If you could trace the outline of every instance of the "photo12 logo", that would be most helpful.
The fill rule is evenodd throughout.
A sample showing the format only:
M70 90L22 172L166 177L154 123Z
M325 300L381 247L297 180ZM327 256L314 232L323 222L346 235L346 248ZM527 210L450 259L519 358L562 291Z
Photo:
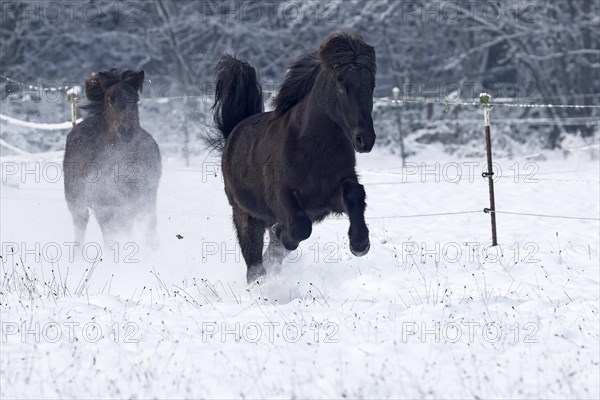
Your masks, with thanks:
M26 101L59 104L66 104L74 93L78 93L77 96L81 93L80 83L68 81L64 82L58 82L54 81L46 82L37 81L33 83L24 83L15 81L5 77L0 83L0 91L7 94L6 98L3 96L0 102L5 103L17 102L20 103Z
M468 102L480 102L480 94L483 92L490 94L492 98L496 99L501 98L510 99L513 101L522 101L532 98L535 94L539 92L535 83L531 82L509 85L497 83L485 83L474 81L470 82L466 81L441 83L435 82L411 81L394 88L393 95L395 100L405 101L418 100L427 100L434 101L451 105L455 103Z
M62 183L66 178L69 183L72 183L76 176L81 179L86 183L113 182L118 183L122 182L132 184L138 182L141 172L138 164L131 162L116 162L105 164L94 162L79 163L75 162L69 162L65 163L50 161L39 161L17 162L7 161L1 163L1 182L4 184L14 185L32 183Z
M349 252L348 245L335 242L314 242L306 246L300 246L295 250L279 254L279 250L275 248L271 248L267 240L263 245L263 261L268 263L280 260L287 263L294 263L298 262L302 259L315 263L338 263L342 258L345 251ZM242 262L242 256L241 249L238 243L224 242L215 242L203 241L201 247L202 262L206 263L219 262L217 263L235 262L237 263Z
M138 263L139 259L137 257L141 247L135 242L130 241L122 243L114 242L108 246L104 246L96 242L87 242L83 243L75 242L36 242L30 243L2 242L1 254L3 262L8 262L11 258L15 259L24 264L31 263L40 264L41 262L53 264L64 261L71 263L81 260L90 263L94 263L104 260L111 261L115 263Z
M38 322L18 322L3 321L0 323L1 329L1 343L8 343L15 340L24 343L57 343L62 341L66 341L70 343L81 341L88 343L96 343L105 338L108 338L115 343L139 343L139 325L133 322L120 323L116 322L108 326L103 326L97 322L91 321L83 324L75 321L53 322L44 323Z
M402 343L409 343L412 341L423 343L433 342L438 343L442 342L452 344L460 342L471 343L482 341L492 344L497 343L503 340L515 343L523 343L532 344L539 343L537 335L540 330L540 324L533 322L520 323L516 322L511 325L505 326L494 321L483 323L477 321L443 322L410 322L404 321L401 325L401 337Z
M503 19L510 18L513 22L524 23L535 23L539 17L540 9L540 4L533 1L517 1L483 2L465 0L463 1L409 1L401 1L400 8L402 22L418 21L425 22L434 22L452 25L463 23L467 21L484 21L488 23L496 23Z
M202 22L207 22L217 20L223 23L230 22L252 24L267 23L296 23L305 21L315 24L337 23L339 16L339 3L334 1L325 2L317 1L271 1L240 0L238 1L221 1L217 2L207 1L198 2L202 16Z
M439 162L431 163L419 162L406 162L400 173L402 183L413 182L419 182L423 183L432 182L438 183L442 182L451 183L467 182L472 184L477 179L488 179L486 175L487 171L487 163L475 161L465 161L461 162L447 162L443 163ZM503 169L501 165L497 163L492 164L493 173L492 179L496 182L502 179L509 179L515 183L538 183L539 181L536 177L540 169L539 164L530 161L522 163L515 162Z
M119 1L103 2L68 0L70 1L3 1L1 7L1 21L6 24L12 21L29 24L38 24L42 23L49 24L67 23L81 21L92 23L109 18L115 23L138 23L142 12L142 3L138 1Z
M313 342L330 343L339 343L337 336L339 329L339 325L333 322L315 323L304 326L296 322L287 322L283 323L275 322L264 322L260 323L254 322L229 324L225 322L202 322L201 326L202 332L202 342L218 341L222 343L230 342L241 343L239 342L250 343L266 342L272 344L279 340L288 343L296 343L304 337L305 339Z
M510 258L516 262L533 264L542 262L538 257L540 249L539 245L534 242L529 242L523 243L515 242L505 248L499 245L493 246L491 242L482 243L478 242L465 242L461 243L453 242L435 242L433 243L409 241L410 242L402 242L397 248L400 252L400 259L402 263L417 262L426 263L429 259L437 263L443 261L450 264L463 263L471 263L483 261L491 263L499 262L506 258Z

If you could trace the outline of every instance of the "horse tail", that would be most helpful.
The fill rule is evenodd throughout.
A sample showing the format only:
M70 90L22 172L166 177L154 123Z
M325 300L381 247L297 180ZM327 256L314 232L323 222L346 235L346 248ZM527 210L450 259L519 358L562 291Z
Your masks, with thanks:
M217 75L215 95L215 101L212 107L215 126L220 132L224 141L228 137L236 126L243 120L252 115L259 113L263 111L263 106L262 89L258 81L256 69L246 62L235 58L226 54L220 60L217 67Z

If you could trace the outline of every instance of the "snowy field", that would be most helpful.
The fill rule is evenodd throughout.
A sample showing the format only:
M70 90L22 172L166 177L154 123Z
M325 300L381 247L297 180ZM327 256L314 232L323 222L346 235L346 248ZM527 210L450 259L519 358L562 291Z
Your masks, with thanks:
M358 168L367 192L367 219L371 234L371 252L363 258L352 257L347 245L347 219L329 219L314 228L312 236L260 285L246 285L245 267L236 242L216 156L205 153L188 168L166 157L159 195L160 250L152 252L133 240L99 252L102 240L96 220L91 219L86 245L73 246L72 223L64 199L60 170L61 152L33 158L15 155L2 157L0 310L2 327L0 389L1 398L261 398L599 398L599 374L599 166L597 145L568 155L556 152L532 158L497 159L496 204L497 210L592 218L587 220L497 214L500 247L490 248L490 218L480 210L489 206L487 181L481 177L485 159L458 159L434 151L414 159L402 171L400 160L382 148L360 157Z

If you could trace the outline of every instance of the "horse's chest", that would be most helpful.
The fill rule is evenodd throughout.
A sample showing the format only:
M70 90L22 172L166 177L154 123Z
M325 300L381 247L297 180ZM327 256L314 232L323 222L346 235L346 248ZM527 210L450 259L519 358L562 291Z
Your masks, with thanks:
M338 184L341 179L346 176L352 175L354 170L354 159L346 155L342 152L335 153L332 148L324 150L308 152L298 155L294 160L292 165L295 173L292 175L304 186L308 188L312 187L318 190Z
M86 164L84 174L87 184L86 186L94 193L94 197L101 199L106 198L121 198L129 196L136 191L141 182L142 172L140 163L136 159L130 155L116 152L112 154L105 152L101 152L93 162Z

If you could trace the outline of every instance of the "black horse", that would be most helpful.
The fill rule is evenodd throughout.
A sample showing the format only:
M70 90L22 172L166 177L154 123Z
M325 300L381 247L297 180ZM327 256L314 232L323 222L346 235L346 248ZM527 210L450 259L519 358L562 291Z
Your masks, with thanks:
M358 257L366 254L370 247L369 234L364 217L366 196L363 186L358 183L355 167L355 152L370 152L376 139L371 113L376 69L375 49L358 33L337 33L327 38L316 52L306 54L291 64L274 102L274 112L263 112L262 92L255 69L247 63L225 55L218 64L215 100L213 107L215 124L221 134L222 162L226 193L233 210L233 218L242 252L247 265L247 278L250 282L266 273L263 263L263 236L267 228L271 228L268 255L278 254L280 263L284 249L293 250L311 235L313 222L319 221L332 213L346 213L350 220L349 236L351 252Z
M138 108L139 94L142 90L145 72L128 70L121 72L115 69L93 74L84 82L88 104L81 107L89 111L89 115L68 134L64 159L64 180L66 200L74 221L76 242L83 243L91 209L96 216L103 233L105 244L111 246L115 240L129 239L134 223L138 220L146 235L147 243L152 246L158 245L156 226L156 201L161 171L161 157L158 146L150 134L140 127Z

